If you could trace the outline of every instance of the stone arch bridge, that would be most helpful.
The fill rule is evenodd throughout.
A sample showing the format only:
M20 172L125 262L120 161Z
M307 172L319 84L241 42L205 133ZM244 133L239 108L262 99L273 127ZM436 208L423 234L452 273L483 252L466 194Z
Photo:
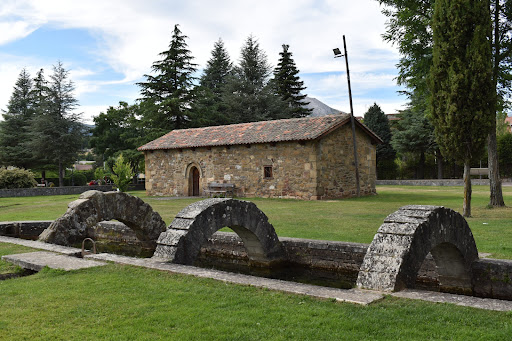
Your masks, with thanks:
M224 198L213 198L203 200L192 204L180 211L167 230L160 235L153 258L164 260L176 263L192 265L199 253L201 248L214 233L224 227L229 227L242 239L251 263L269 264L282 258L283 254L281 246L273 226L269 223L266 215L251 202Z
M378 230L365 256L358 275L357 287L383 291L397 291L407 288L414 287L416 276L426 256L430 252L435 261L441 290L444 291L471 294L473 286L472 267L473 262L478 260L478 251L471 231L465 219L458 213L450 209L438 206L410 205L401 208L388 216Z
M143 244L146 248L155 250L156 245L156 241L161 232L166 231L166 225L159 214L152 209L150 205L146 203L141 199L123 192L104 192L93 190L81 193L78 200L73 201L68 204L68 208L64 215L53 222L48 228L43 231L39 237L40 241L62 245L73 245L82 242L85 238L89 237L90 229L93 229L101 221L117 220L123 223L134 231L137 237Z

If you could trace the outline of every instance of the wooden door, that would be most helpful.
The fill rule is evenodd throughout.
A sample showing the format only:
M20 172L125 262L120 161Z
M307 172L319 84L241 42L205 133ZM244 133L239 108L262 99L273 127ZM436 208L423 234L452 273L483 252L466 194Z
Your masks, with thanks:
M199 170L195 167L193 167L191 171L192 181L192 196L198 196L200 195L199 190L199 183L200 175Z

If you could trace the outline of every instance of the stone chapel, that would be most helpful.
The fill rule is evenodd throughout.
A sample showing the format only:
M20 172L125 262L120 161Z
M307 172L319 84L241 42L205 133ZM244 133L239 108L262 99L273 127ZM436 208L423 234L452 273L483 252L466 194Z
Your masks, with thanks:
M206 194L211 183L229 184L234 187L236 197L261 197L294 198L313 200L342 198L355 196L356 190L352 129L349 114L325 116L277 120L189 129L175 130L138 148L145 156L146 191L148 195L159 196L201 196ZM361 195L375 194L376 170L376 145L383 141L364 125L356 120L356 139Z

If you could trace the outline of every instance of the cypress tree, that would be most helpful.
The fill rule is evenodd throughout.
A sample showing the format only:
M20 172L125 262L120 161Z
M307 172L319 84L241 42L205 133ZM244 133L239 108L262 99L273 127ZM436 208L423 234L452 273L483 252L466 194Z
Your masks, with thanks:
M34 109L32 93L32 81L29 74L26 69L22 69L16 82L11 96L8 103L7 110L2 115L4 120L0 123L0 164L4 166L14 166L28 169L31 165L32 155L29 149L26 148L25 143L30 138L29 123L34 115Z
M491 33L492 27L490 19L489 2L484 0L436 0L433 19L433 64L429 81L432 96L431 105L431 114L437 140L443 155L456 160L464 164L464 196L463 215L467 217L471 216L471 189L470 168L471 162L482 156L487 136L490 132L495 115L494 111L495 92L492 77Z
M274 71L274 78L273 80L276 91L287 104L289 113L287 116L291 118L308 116L313 110L305 107L309 102L303 102L307 96L301 92L306 89L302 80L301 82L298 74L299 72L292 57L292 54L289 50L289 45L283 44L283 51L279 53L280 57L278 64Z
M156 109L153 111L148 111L142 119L142 123L149 131L150 138L156 138L174 129L179 129L186 128L188 123L188 113L193 97L193 74L196 70L196 64L192 63L193 58L189 50L186 42L187 36L183 35L177 24L175 25L173 31L171 40L169 45L169 49L160 53L162 59L153 63L152 68L154 75L145 75L146 82L137 83L141 88L142 100L149 102Z

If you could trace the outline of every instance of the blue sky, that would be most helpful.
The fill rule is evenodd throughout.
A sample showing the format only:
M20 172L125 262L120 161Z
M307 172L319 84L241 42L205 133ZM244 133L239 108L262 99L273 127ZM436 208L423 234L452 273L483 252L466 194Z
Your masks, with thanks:
M407 99L396 92L400 89L396 84L398 53L395 47L382 41L386 20L376 0L335 0L317 1L311 0L249 1L219 0L215 1L199 0L178 1L172 0L112 0L106 1L90 0L81 2L61 0L1 0L0 8L0 108L5 110L15 82L22 68L26 68L32 76L42 67L49 76L53 64L60 60L69 71L76 88L75 95L80 105L77 111L82 112L84 121L91 123L93 117L120 101L132 103L139 97L139 89L134 83L144 80L143 75L149 73L151 64L159 58L158 53L166 50L175 24L179 24L183 33L189 37L187 42L200 72L210 57L214 42L222 38L233 62L238 62L241 47L248 36L252 34L266 53L269 63L275 66L284 42L289 45L306 87L305 93L333 107L346 112L350 111L344 58L333 59L332 47L343 47L342 35L346 35L355 115L362 115L375 101L388 114L404 108Z

